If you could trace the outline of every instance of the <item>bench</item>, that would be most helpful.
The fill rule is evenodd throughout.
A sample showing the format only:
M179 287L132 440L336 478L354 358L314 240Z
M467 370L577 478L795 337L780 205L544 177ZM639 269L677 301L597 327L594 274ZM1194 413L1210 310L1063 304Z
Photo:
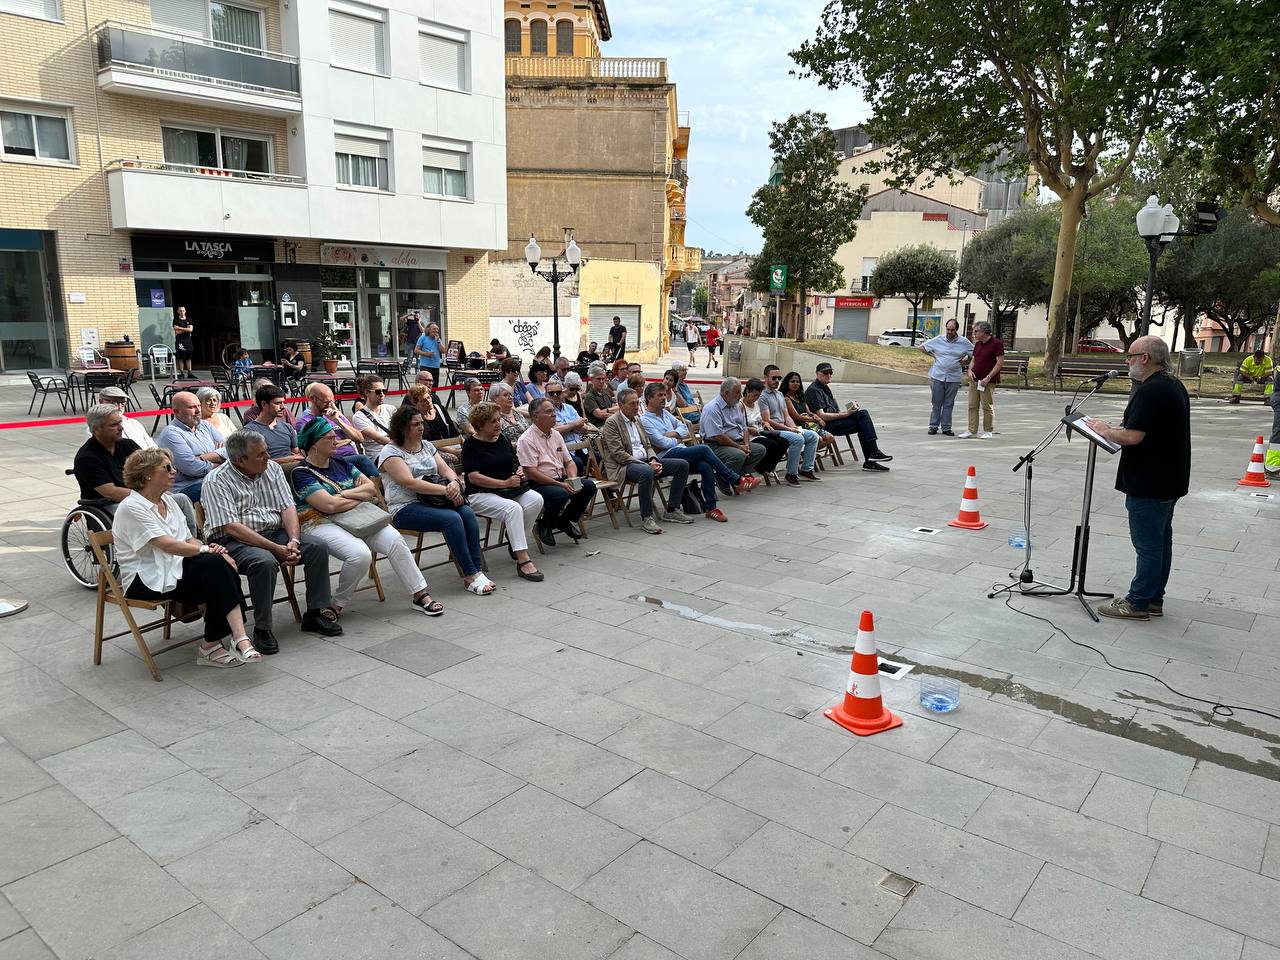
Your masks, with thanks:
M1054 379L1055 383L1055 390L1065 388L1064 380L1069 377L1092 378L1115 370L1127 377L1127 357L1123 354L1111 354L1111 355L1079 357L1072 356L1064 357L1060 360Z
M1029 387L1029 370L1030 358L1028 354L1022 353L1004 353L1003 358L1003 365L1001 369L1002 384L1005 376L1011 376L1021 380L1020 384L1014 381L1018 388Z

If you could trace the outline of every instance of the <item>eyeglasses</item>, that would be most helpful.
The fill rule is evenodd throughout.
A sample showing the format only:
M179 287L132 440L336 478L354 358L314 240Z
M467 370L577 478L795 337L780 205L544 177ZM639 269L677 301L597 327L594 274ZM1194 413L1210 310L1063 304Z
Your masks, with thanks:
M1130 357L1135 357L1150 356L1150 354L1146 352L1131 352L1126 355Z
M377 395L385 395L387 391L384 389L375 389L371 392Z
M559 396L563 395L563 390L546 391L546 396L551 397Z
M170 474L176 474L176 468L170 463L167 462L162 465L165 470Z
M776 382L781 380L781 376L774 375L767 378L772 382Z

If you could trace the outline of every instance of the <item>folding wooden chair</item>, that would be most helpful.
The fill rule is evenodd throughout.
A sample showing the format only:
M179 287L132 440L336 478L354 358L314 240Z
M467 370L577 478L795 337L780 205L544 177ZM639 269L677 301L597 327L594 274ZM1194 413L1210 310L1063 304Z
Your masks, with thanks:
M94 665L101 665L103 642L132 634L140 653L154 680L158 682L164 680L153 656L192 642L195 638L170 643L162 648L153 650L146 643L143 634L160 629L164 640L171 641L172 600L144 600L129 598L121 587L104 549L114 545L113 532L108 530L89 533L89 542L99 568L99 579L97 588L94 645ZM129 629L104 636L105 608L108 603L118 606ZM162 610L164 615L161 619L139 624L132 613L133 609Z
M614 529L620 529L618 514L620 510L629 526L633 526L627 508L627 499L623 488L626 484L606 479L602 467L603 455L600 449L599 433L589 436L587 449L588 453L588 473L595 483L599 495L598 499L604 503ZM594 499L590 509L583 517L589 517L594 509Z

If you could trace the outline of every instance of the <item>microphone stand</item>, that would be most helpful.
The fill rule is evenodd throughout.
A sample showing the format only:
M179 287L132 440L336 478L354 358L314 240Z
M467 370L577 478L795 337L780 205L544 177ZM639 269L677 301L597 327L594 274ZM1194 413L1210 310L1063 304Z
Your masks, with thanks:
M1026 538L1024 562L1020 571L1009 573L1012 582L987 593L988 600L1016 590L1020 595L1035 596L1059 596L1073 593L1080 550L1080 530L1077 528L1076 545L1073 557L1072 584L1066 587L1036 579L1032 570L1033 542L1031 525L1032 521L1032 493L1034 461L1056 438L1065 426L1060 421L1030 451L1019 458L1012 471L1016 473L1025 466L1024 481L1024 530ZM1092 379L1093 389L1081 399L1076 399L1084 384L1077 387L1071 402L1065 406L1065 416L1070 416L1101 389L1102 385L1111 377L1101 376ZM1088 483L1092 485L1092 469ZM1092 611L1085 605L1086 610L1092 616Z

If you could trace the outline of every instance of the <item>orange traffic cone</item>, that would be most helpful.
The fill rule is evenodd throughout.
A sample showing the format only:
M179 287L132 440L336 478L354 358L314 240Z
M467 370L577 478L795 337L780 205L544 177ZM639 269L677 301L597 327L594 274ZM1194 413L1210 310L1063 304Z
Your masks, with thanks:
M858 736L868 736L903 725L902 718L888 710L882 701L872 612L863 610L851 663L851 673L842 704L825 710L825 716Z
M980 508L981 504L977 490L975 466L969 466L961 503L957 517L948 523L949 526L975 530L984 528L989 524L980 518Z
M1238 482L1238 486L1263 487L1270 487L1270 481L1266 479L1264 468L1265 452L1264 437L1258 436L1243 478Z

